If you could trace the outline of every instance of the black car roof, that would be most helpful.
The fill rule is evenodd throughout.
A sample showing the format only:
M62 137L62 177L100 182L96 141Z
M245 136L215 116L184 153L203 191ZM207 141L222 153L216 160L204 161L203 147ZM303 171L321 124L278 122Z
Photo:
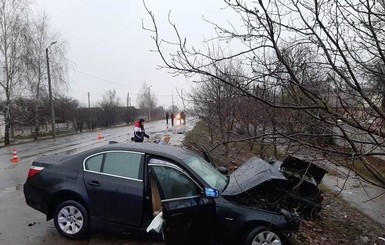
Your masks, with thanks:
M189 169L189 166L184 163L184 160L193 156L197 155L195 152L185 149L179 146L164 145L152 143L133 143L130 142L126 143L116 143L104 145L97 147L81 152L73 154L68 154L50 155L41 157L35 160L33 164L36 166L59 166L76 170L77 171L82 171L83 167L83 161L88 157L100 153L112 151L129 151L136 152L153 155L163 158L166 158L178 163L180 167ZM199 176L196 177L200 178Z
M80 153L81 155L85 154L89 155L104 151L123 150L127 151L144 152L142 153L157 155L177 160L182 160L194 154L193 153L183 148L178 146L164 145L152 143L134 143L128 142L130 143L114 143L99 147Z

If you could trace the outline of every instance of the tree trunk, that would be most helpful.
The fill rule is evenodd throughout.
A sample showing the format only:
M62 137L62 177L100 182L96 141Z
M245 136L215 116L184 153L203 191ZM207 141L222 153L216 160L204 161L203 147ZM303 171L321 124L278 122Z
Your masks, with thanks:
M5 146L9 146L10 144L10 129L11 125L10 110L10 101L8 95L7 98L5 106L5 112L4 116L5 124L4 144Z
M35 129L33 134L34 140L38 140L39 134L39 122L38 118L39 113L38 111L39 109L38 102L35 106L35 111L34 122L35 126L34 124Z

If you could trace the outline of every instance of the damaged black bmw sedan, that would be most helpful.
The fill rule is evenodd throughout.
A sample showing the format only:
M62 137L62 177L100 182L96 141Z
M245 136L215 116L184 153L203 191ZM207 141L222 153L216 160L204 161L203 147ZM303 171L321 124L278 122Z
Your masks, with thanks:
M166 244L240 244L244 245L269 244L289 244L293 233L299 229L299 218L284 209L272 211L231 200L235 190L242 192L243 185L238 175L236 179L223 175L197 154L179 147L146 143L117 143L100 147L73 155L57 155L41 157L33 162L24 185L24 194L28 205L46 214L47 220L53 219L57 232L70 239L77 239L90 235L93 230L111 230L116 232L147 234L146 230L157 215L162 212L162 226L159 237L164 237Z

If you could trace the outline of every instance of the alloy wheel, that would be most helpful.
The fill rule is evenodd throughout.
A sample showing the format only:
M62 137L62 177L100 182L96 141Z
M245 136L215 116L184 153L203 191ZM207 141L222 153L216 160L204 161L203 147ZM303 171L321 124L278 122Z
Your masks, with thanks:
M58 213L58 224L60 228L64 233L72 235L77 233L82 229L84 222L84 218L80 210L74 206L64 206Z
M256 235L253 240L251 244L254 245L282 245L282 242L279 236L273 232L269 231L264 231L257 234Z

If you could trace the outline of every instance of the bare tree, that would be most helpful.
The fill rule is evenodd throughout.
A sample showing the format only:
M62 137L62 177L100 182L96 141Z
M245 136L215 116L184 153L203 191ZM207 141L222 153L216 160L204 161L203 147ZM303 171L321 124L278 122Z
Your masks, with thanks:
M12 115L10 111L12 100L21 95L34 99L34 117L35 131L34 136L37 140L39 128L39 121L41 121L41 116L42 97L48 93L47 84L43 82L47 80L47 72L45 52L49 44L55 40L57 44L56 48L50 48L50 64L53 87L62 90L66 88L67 63L65 57L65 49L64 42L60 40L58 34L51 34L49 30L47 17L43 15L34 20L28 1L4 0L0 0L0 62L2 74L0 84L3 89L5 96L4 116L5 118L5 146L10 144L10 131L12 119Z
M157 101L155 96L152 92L150 88L152 87L150 85L149 87L145 81L142 85L142 87L137 99L138 108L141 109L143 114L146 115L148 119L151 119L151 112L157 105Z
M41 115L39 112L41 111L40 107L43 106L42 101L43 96L48 96L48 88L47 61L46 52L49 52L49 59L51 80L54 88L61 91L65 90L67 83L66 74L67 76L67 63L65 53L65 42L61 40L59 34L52 34L49 27L48 18L45 14L43 14L35 19L30 20L29 25L29 31L26 44L26 51L24 55L24 60L26 64L26 71L24 75L24 80L28 83L27 89L24 93L30 96L36 100L34 112L34 126L35 124L34 138L38 140L39 132L39 123ZM55 43L55 45L48 48L51 43Z
M110 127L115 123L117 122L120 117L119 112L119 107L121 104L121 99L116 95L116 91L114 90L108 90L103 96L103 98L99 105L103 112L103 123L105 127Z
M56 99L56 101L55 114L59 121L64 122L68 122L66 121L73 122L76 126L76 111L77 111L79 107L79 103L77 100L67 96L61 96Z
M301 149L316 153L315 150L330 158L341 157L348 159L359 159L375 181L362 176L366 180L382 187L385 187L385 178L370 161L371 156L385 156L383 122L385 115L381 101L382 92L369 89L367 85L373 77L384 78L383 69L374 69L373 60L379 68L385 66L385 32L383 28L385 20L385 4L383 0L379 1L348 0L314 1L307 0L303 1L285 0L262 1L224 0L225 4L239 14L243 24L231 23L231 28L226 28L212 22L219 37L212 39L220 46L221 42L242 44L237 47L238 53L219 57L188 47L186 38L181 37L175 24L169 21L175 31L177 43L161 39L154 14L148 10L152 23L152 28L144 28L152 33L156 48L163 61L162 68L166 68L175 75L193 76L197 74L209 77L240 90L245 95L274 108L286 111L287 126L292 125L293 131L287 127L281 128L280 132L275 132L286 139L286 143L294 143L295 147L287 150ZM242 87L225 79L210 69L222 61L235 58L241 60L245 71L251 71L244 78ZM274 96L264 96L259 93L253 93L248 86L259 85L282 94L279 100ZM325 146L324 141L318 142L318 137L333 139L337 144ZM163 52L165 44L174 48L175 53ZM354 162L348 166L355 171ZM304 122L297 124L302 117Z
M28 33L27 17L28 13L28 5L26 1L22 0L0 0L0 64L1 70L0 85L4 92L5 96L4 116L5 122L5 140L4 138L5 145L10 145L10 139L11 117L10 111L12 99L21 87L23 82L21 78L24 72L23 57L25 50L25 44L24 46L25 37Z
M13 99L12 108L11 106L12 114L12 127L13 129L18 126L20 127L32 125L34 119L33 116L33 109L35 106L36 100L20 97ZM44 119L43 122L45 121ZM12 137L14 136L13 134Z
M223 154L227 156L229 152L230 142L234 137L235 133L233 129L237 126L237 120L239 117L239 110L242 96L236 88L225 84L209 76L202 76L201 81L197 82L197 86L191 95L189 96L195 107L195 114L199 115L199 116L208 127L211 145L220 141L224 147L224 151ZM218 76L232 84L240 84L239 77L242 77L241 70L237 65L229 61L219 65L225 68L218 69ZM243 124L239 127L246 128L248 124Z

